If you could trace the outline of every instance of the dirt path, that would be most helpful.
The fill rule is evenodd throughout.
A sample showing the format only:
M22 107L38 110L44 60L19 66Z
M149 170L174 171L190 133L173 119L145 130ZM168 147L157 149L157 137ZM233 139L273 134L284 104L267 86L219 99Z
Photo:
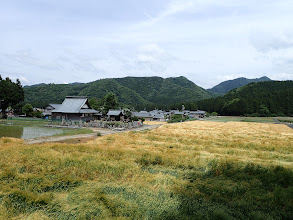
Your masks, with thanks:
M145 125L142 127L136 128L129 130L121 130L123 131L115 130L101 129L97 128L93 128L91 129L95 132L94 133L86 134L72 135L68 136L52 137L46 137L35 139L31 139L25 140L25 143L28 144L35 144L47 142L55 142L62 141L70 139L84 138L88 138L97 137L97 132L99 132L102 136L106 135L119 133L131 131L138 131L142 130L151 129L149 130L155 129L161 126L161 124L156 124L158 125Z

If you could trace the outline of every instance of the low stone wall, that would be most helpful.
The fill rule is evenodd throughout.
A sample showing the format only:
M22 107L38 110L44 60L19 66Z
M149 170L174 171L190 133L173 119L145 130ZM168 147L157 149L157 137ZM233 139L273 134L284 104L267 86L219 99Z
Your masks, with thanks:
M120 130L136 128L144 126L143 125L143 123L139 121L125 122L117 122L101 121L95 120L88 122L83 122L82 120L78 121L67 120L64 120L60 121L50 121L46 127L73 128L80 128L84 127L95 128L102 128L114 130Z

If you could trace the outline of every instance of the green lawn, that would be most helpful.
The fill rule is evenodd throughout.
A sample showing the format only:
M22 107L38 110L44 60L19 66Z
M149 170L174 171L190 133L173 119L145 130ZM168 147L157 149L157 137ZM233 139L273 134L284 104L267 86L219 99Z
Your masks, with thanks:
M65 128L64 130L63 128L63 133L61 134L57 134L52 136L67 136L71 135L86 134L92 133L94 132L90 129L86 128L79 129L75 129Z
M0 120L0 123L5 124L10 123L8 124L23 126L43 126L47 124L48 122L48 120L35 118L8 118L10 119Z
M218 117L213 117L205 118L204 120L220 122L232 122L230 121L239 122L249 122L266 123L274 123L274 122L273 118L269 117L249 117L231 116L216 116Z

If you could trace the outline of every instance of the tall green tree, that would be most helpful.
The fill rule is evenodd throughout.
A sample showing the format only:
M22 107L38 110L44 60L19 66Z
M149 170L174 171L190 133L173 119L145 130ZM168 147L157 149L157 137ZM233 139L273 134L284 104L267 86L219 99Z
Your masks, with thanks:
M90 107L96 110L100 110L99 111L103 108L104 103L104 99L101 99L93 98L89 100Z
M21 84L19 80L17 78L16 83L15 83L10 80L8 76L4 81L0 75L0 103L2 111L4 114L4 118L5 116L5 111L9 106L13 107L20 102L24 100L24 92Z
M118 107L118 100L114 93L110 92L104 97L104 106L103 104L104 110L103 108L104 113L106 113L110 110L108 109L114 109Z
M33 116L33 108L31 104L27 103L27 105L26 103L22 109L23 113L27 114L25 115L29 117Z

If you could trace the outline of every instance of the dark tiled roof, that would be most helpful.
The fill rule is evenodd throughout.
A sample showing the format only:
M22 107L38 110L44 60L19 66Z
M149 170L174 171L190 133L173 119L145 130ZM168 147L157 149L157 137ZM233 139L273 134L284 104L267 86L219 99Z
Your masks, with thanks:
M156 118L159 119L164 118L164 114L156 114L152 116L154 117L152 118Z
M205 114L205 111L198 110L196 111L190 111L189 114Z
M100 112L94 109L82 109L78 112L81 113L85 113L90 114L88 113L96 114L100 113Z
M109 110L107 114L109 116L118 116L123 112L120 110Z
M148 118L152 117L150 113L145 111L140 111L142 112L132 112L132 116L134 117L143 118Z
M60 104L48 104L51 106L56 110L62 105Z
M63 102L58 109L53 110L52 113L56 112L67 113L97 113L99 112L93 109L82 109L82 108L87 102L87 98L85 97L71 96L67 96Z

